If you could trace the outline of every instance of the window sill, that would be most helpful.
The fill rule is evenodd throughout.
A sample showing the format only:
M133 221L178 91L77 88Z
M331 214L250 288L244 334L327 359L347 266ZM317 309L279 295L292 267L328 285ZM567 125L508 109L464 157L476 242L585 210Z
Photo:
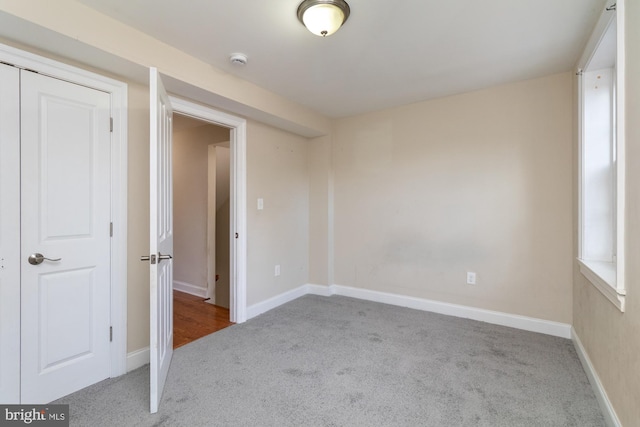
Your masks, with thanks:
M586 278L612 303L623 313L625 310L625 295L617 290L616 271L616 264L614 263L578 259L581 274Z

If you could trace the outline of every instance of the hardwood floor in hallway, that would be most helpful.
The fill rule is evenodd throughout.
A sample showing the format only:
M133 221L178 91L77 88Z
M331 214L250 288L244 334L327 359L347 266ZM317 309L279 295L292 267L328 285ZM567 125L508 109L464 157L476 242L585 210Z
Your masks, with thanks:
M174 324L174 349L232 325L234 324L229 321L229 310L225 308L206 303L203 298L182 292L174 290L174 310L173 314Z

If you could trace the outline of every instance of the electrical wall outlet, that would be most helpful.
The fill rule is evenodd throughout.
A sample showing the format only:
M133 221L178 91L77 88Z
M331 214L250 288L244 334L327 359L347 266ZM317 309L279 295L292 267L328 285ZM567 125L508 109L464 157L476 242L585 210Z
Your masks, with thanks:
M468 284L475 285L476 283L476 273L474 272L467 272L467 279L466 283Z
M263 210L264 208L264 202L263 198L258 198L257 201L257 209L259 210Z
M280 276L280 271L281 273L280 266L281 265L275 265L274 273L275 277Z

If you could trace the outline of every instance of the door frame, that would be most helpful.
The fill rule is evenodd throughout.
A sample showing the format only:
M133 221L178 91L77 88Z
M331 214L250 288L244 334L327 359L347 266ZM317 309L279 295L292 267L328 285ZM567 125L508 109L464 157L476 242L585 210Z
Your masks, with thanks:
M173 96L169 94L173 112L230 129L230 177L231 183L230 206L230 253L232 258L230 269L230 320L235 323L244 323L247 319L246 292L247 241L246 188L246 120L242 118L218 111L211 107Z
M44 75L102 91L110 94L113 125L111 136L111 215L113 226L111 245L110 284L111 292L110 305L111 325L113 331L110 354L111 363L110 376L115 377L126 373L127 347L127 179L127 155L128 139L127 112L128 87L126 83L2 44L0 44L0 61L17 67L34 71Z

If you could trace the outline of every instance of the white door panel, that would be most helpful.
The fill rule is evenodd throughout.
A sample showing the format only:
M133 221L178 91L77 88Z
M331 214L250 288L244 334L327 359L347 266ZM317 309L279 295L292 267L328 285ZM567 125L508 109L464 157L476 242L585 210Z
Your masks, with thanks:
M0 343L0 402L7 404L17 404L20 400L20 230L20 190L19 186L20 174L19 164L20 160L19 95L19 69L0 63Z
M68 298L74 298L80 301L91 301L95 283L94 268L83 269L44 274L41 275L38 290L40 317L39 331L46 338L41 342L39 368L41 374L52 370L81 358L92 356L93 340L92 334L93 330L92 307L88 304L68 304Z
M22 282L22 388L22 403L48 402L108 377L110 372L109 334L110 310L110 96L103 92L29 72L22 72L21 82L22 152L21 161L22 191L22 248L21 252ZM59 261L46 260L38 265L29 264L28 257L35 252Z
M173 220L172 213L173 199L172 176L172 110L171 105L156 68L150 68L150 251L151 255L150 266L150 412L157 412L171 361L173 350L173 258Z

